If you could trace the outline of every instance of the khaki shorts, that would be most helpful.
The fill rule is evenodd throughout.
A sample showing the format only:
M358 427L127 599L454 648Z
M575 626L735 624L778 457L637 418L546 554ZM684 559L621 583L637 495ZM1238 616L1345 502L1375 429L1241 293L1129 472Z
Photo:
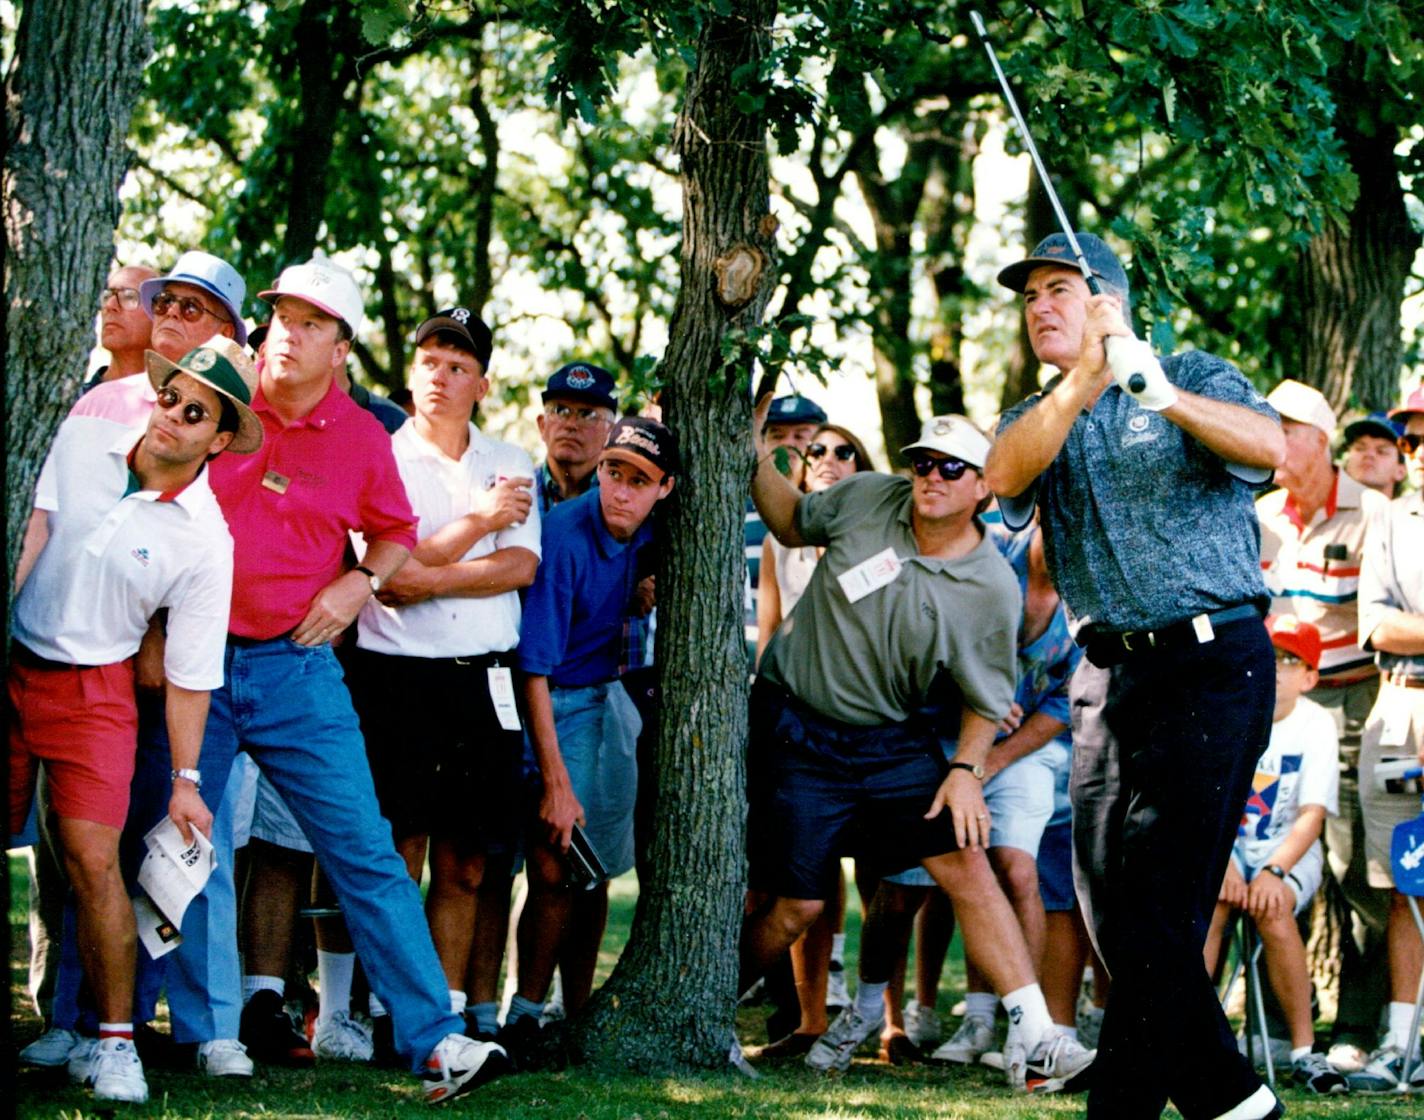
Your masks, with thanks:
M1394 827L1401 822L1413 819L1421 813L1420 798L1414 794L1392 794L1377 789L1374 780L1374 768L1381 759L1417 756L1424 739L1424 689L1406 688L1392 684L1385 679L1363 732L1359 769L1359 791L1365 831L1368 881L1371 887L1390 888L1394 886L1390 855Z

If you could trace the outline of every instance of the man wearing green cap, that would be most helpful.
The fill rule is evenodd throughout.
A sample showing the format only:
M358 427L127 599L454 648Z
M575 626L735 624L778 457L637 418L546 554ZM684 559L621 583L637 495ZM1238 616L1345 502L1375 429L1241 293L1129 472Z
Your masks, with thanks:
M167 608L171 636L163 664L173 780L168 815L190 841L193 827L208 832L212 817L199 794L198 762L210 691L220 684L232 574L232 541L203 466L224 449L247 454L262 444L262 428L248 406L256 376L240 346L217 335L175 363L149 351L146 365L159 399L143 432L90 416L70 418L62 425L40 479L36 507L45 512L43 540L31 538L18 566L10 675L10 829L23 826L41 765L45 770L64 863L75 890L83 967L97 1000L101 1025L87 1073L98 1099L144 1101L148 1090L133 1040L132 1007L136 933L134 914L118 865L119 838L127 808L138 731L132 661L154 612Z

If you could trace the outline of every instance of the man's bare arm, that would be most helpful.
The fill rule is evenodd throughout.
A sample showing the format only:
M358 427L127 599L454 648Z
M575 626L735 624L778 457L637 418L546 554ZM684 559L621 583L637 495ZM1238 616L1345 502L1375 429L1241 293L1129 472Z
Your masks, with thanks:
M1285 458L1285 440L1281 425L1270 417L1242 405L1203 396L1177 388L1177 402L1162 411L1163 415L1224 460L1241 465L1271 470L1279 469Z
M403 606L438 597L489 597L530 586L533 582L539 559L531 550L517 546L497 550L487 556L472 560L441 564L427 564L412 556L377 593L377 598L386 605Z

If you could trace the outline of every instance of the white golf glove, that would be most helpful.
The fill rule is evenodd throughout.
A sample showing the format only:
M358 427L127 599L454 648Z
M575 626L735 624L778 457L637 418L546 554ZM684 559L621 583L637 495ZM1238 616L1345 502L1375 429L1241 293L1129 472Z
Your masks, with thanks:
M1167 378L1160 363L1147 342L1134 337L1110 336L1105 341L1108 362L1116 383L1145 409L1159 412L1177 402L1178 392Z

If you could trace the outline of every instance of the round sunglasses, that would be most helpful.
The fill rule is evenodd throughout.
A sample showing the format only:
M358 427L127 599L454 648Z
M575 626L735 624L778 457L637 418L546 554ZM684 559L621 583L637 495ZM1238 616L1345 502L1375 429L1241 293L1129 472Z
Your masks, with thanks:
M157 319L162 317L176 306L180 318L187 322L196 322L204 315L210 316L221 322L229 322L229 319L206 308L196 298L185 296L178 296L165 291L154 297L152 303L153 318Z
M190 426L196 426L209 419L211 414L202 404L190 400L186 402L179 392L171 387L166 386L157 392L157 402L162 410L168 411L183 402L181 415L183 422Z

